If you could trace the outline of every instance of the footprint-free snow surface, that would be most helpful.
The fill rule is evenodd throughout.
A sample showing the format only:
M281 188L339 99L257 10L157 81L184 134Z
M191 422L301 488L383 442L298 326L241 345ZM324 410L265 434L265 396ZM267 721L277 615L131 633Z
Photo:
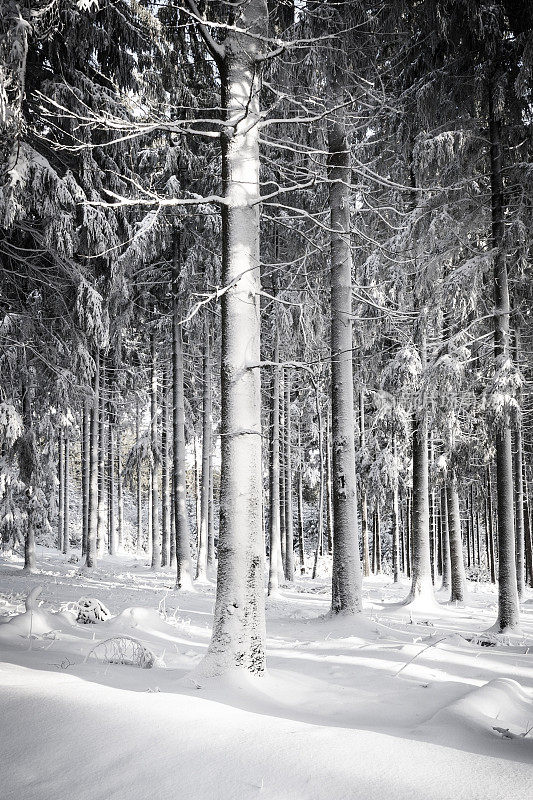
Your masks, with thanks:
M439 605L424 609L402 606L408 583L394 586L388 576L365 580L365 612L355 619L328 619L328 583L301 577L267 602L268 676L258 679L234 677L218 680L200 678L195 669L209 645L215 587L206 584L189 593L174 593L171 570L155 574L133 555L103 559L95 572L84 572L54 551L38 548L39 575L25 575L17 558L0 560L0 797L4 800L298 800L524 800L533 796L533 637L533 592L522 605L522 634L504 638L485 633L496 618L496 590L485 584L472 584L464 606L449 605L438 591ZM77 623L75 603L82 597L99 599L112 615L94 624ZM132 645L155 657L152 669L127 663ZM25 598L37 585L43 588L33 610L26 611Z

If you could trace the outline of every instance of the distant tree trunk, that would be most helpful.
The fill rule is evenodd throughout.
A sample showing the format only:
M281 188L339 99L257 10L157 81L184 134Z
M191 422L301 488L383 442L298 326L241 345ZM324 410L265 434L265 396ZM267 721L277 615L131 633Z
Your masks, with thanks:
M204 329L203 376L203 415L202 438L202 464L201 487L201 511L198 544L198 552L196 578L205 581L207 577L208 535L209 503L209 466L211 450L212 422L211 370L211 363L209 334L209 328L206 322Z
M213 631L207 659L210 671L218 673L237 667L261 675L265 668L264 555L262 531L261 419L260 362L260 314L259 135L261 67L268 33L268 6L266 0L250 0L236 7L236 30L228 29L221 66L222 95L228 126L222 137L222 181L226 203L222 209L222 285L229 287L222 297L221 478L221 502L217 586Z
M142 469L141 456L139 451L140 441L140 420L141 414L139 397L137 394L136 399L136 421L135 425L136 435L137 459L136 463L137 491L137 545L136 549L139 556L142 552Z
M332 613L353 613L362 610L361 583L361 566L359 557L355 462L352 347L352 261L350 237L350 189L351 175L349 149L345 127L344 116L341 109L329 123L328 134L330 192L331 258L331 393L332 415L333 517ZM338 99L342 100L340 91Z
M495 428L496 474L499 562L498 625L500 631L517 628L519 624L519 605L515 556L515 542L513 494L511 424L506 412ZM509 328L510 306L506 258L503 251L505 234L504 211L503 163L501 141L501 122L497 111L499 99L494 97L498 90L495 85L490 85L488 106L489 122L492 234L494 281L494 357L497 370L510 358Z
M105 543L105 404L106 382L106 364L105 357L102 357L102 361L100 375L100 388L98 414L98 488L97 511L97 547L99 556L103 555Z
M170 511L170 481L169 458L169 414L168 391L168 372L167 367L163 363L162 374L161 399L162 413L161 442L161 467L162 517L162 566L168 566L170 561L170 538L171 534Z
M396 436L393 436L394 475L392 513L392 551L393 573L393 579L394 583L399 582L400 576L400 537L399 514L399 493L397 467L397 447Z
M146 550L149 561L152 562L153 543L152 539L153 521L153 515L152 511L153 505L153 477L152 468L150 467L148 471L148 481L147 504L147 529Z
M406 571L407 577L411 577L411 564L412 544L411 540L412 522L412 491L410 488L407 493L406 504L406 556L407 566Z
M115 462L114 433L113 420L109 417L108 432L108 544L109 554L115 557L117 550L117 542L115 520Z
M275 339L273 357L271 398L270 423L271 440L270 445L269 481L270 495L269 520L269 564L268 591L269 595L276 593L283 575L281 544L280 504L280 368L276 366L279 361L278 337L275 332Z
M150 427L151 449L151 498L152 530L152 548L151 569L156 571L161 568L161 534L159 524L159 493L158 489L159 463L157 412L158 389L157 378L157 364L156 335L154 330L151 336L151 390L150 397L151 403L150 407L151 421Z
M285 576L288 581L294 581L294 549L292 487L292 464L291 441L291 376L289 370L286 370L285 383L285 524L286 546Z
M323 453L323 420L320 405L320 401L318 384L315 382L314 388L315 390L315 405L318 423L318 447L319 469L319 495L317 529L317 540L313 568L312 575L312 579L316 578L319 553L321 556L323 552L323 533L324 501L325 469Z
M441 535L442 561L442 579L441 590L451 590L451 574L450 551L449 523L448 521L449 517L446 486L441 487L440 500Z
M361 487L360 492L361 502L361 529L363 560L363 576L367 578L370 574L370 559L368 529L368 509L366 488L361 477ZM359 394L359 412L360 434L360 449L363 454L366 445L365 436L365 417L364 394L364 389L361 388Z
M529 586L533 588L533 548L531 522L529 504L529 500L527 488L527 479L525 466L523 463L523 487L524 485L523 500L524 530L525 551L526 573L527 581Z
M190 536L189 521L186 503L186 463L185 430L183 359L181 331L177 298L179 273L180 253L179 242L176 248L175 265L175 285L173 293L173 349L172 353L173 363L173 412L172 416L173 436L173 485L176 567L176 590L190 590L192 586L192 577L190 553Z
M201 498L200 483L199 450L199 445L196 427L194 429L193 443L194 457L194 491L195 509L196 531L196 539L197 549L199 549L199 543L201 523Z
M24 571L31 574L35 572L36 567L35 544L35 522L32 507L32 500L35 494L37 475L37 455L32 411L33 397L33 389L31 373L24 363L22 374L22 416L24 428L24 444L19 453L19 477L25 485L26 527L24 545Z
M304 523L303 500L303 460L301 442L300 420L299 419L297 434L298 462L297 486L298 508L298 542L300 566L300 573L305 575L305 561L304 538Z
M212 443L209 461L209 503L208 526L208 554L207 559L208 571L212 570L215 564L215 535L214 520L215 516L214 493L214 479L213 454L214 444Z
M451 577L451 591L450 602L460 602L464 601L466 589L466 578L464 564L459 501L456 476L452 472L446 484L447 498Z
M88 399L84 397L82 420L82 555L86 555L87 547L89 516L89 503L90 459L90 411Z
M97 349L95 359L95 368L93 401L91 406L90 421L89 466L88 518L88 534L87 538L86 563L86 568L95 568L97 564L98 495L98 427L100 383L100 355Z
M279 491L280 519L281 570L281 579L283 582L286 572L286 545L287 541L286 530L286 483L285 476L286 470L285 447L286 443L285 428L285 415L284 392L285 378L283 370L280 370L279 381L280 385L279 426L280 424L279 441L279 448L280 454L279 465L279 478L280 482Z
M63 513L63 544L62 546L63 554L68 555L70 551L70 512L69 483L70 461L70 440L67 432L64 439L64 473L63 482L64 486L63 497L64 508Z
M325 446L326 448L326 460L325 464L326 476L326 525L328 552L331 555L333 547L333 514L332 491L331 449L330 435L331 429L331 415L328 403L325 428L326 434Z
M411 541L411 590L407 601L411 601L418 597L433 598L432 576L431 572L430 551L428 459L428 439L427 418L425 410L421 409L413 421L412 456L413 491Z
M59 484L58 489L58 531L57 546L59 551L62 552L63 548L64 534L64 431L62 425L59 429L58 440L58 480Z
M121 552L124 546L123 532L124 514L123 489L122 476L122 428L120 420L117 423L117 436L116 440L117 452L117 470L118 512L118 547Z
M490 553L491 575L491 582L496 584L496 577L497 573L496 566L496 555L494 529L494 518L492 496L492 483L490 466L487 466L487 488L489 519L489 539Z
M373 515L373 523L375 563L374 573L378 575L381 574L382 570L381 561L382 561L381 554L381 542L380 519L380 505L378 500L376 498Z
M517 584L517 588L519 600L523 600L525 593L525 532L523 474L523 448L522 425L521 419L518 419L515 425L514 432L513 474L514 480L514 507L515 529L516 562Z

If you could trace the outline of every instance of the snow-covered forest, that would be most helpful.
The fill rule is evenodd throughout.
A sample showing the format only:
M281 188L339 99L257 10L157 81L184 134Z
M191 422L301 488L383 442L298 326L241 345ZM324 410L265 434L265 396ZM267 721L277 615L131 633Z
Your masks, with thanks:
M533 3L528 0L0 0L0 796L6 800L128 800L134 798L201 800L445 800L467 798L518 800L530 796L533 779Z

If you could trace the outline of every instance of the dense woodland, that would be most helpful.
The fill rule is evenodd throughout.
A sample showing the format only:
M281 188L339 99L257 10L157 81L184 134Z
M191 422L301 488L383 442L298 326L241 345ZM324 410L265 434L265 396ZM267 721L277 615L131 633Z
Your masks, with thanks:
M452 601L463 602L468 579L498 584L498 631L518 630L525 587L533 585L532 534L533 478L531 266L533 239L533 5L527 0L423 0L334 2L67 0L1 0L0 13L0 530L4 554L24 550L24 571L39 571L38 543L57 547L85 571L98 570L100 560L124 550L146 555L155 571L172 566L177 592L217 577L214 626L205 669L217 674L237 665L258 674L265 669L265 599L300 574L331 573L331 614L359 614L363 584L370 572L410 577L408 603L429 602L442 584Z

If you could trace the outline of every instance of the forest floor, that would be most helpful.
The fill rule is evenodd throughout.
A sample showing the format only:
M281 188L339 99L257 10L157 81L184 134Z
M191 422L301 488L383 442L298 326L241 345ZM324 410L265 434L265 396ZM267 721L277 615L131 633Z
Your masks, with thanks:
M303 577L281 591L280 599L267 601L268 676L261 679L206 680L193 673L209 643L215 587L204 584L191 593L175 594L170 569L154 575L143 561L129 555L103 559L94 574L85 573L56 552L38 547L39 575L24 575L19 558L0 560L0 790L2 800L252 800L476 800L523 800L531 795L533 779L533 665L533 591L522 605L522 635L498 638L486 633L496 618L496 590L486 584L471 584L465 605L440 604L428 609L400 605L409 588L406 582L396 586L385 576L365 580L365 612L357 619L328 619L329 584ZM157 666L147 669L104 661L98 643L118 635L132 636L160 658ZM73 603L83 596L99 598L113 616L92 626L74 622ZM24 598L37 585L43 586L40 608L24 615Z

